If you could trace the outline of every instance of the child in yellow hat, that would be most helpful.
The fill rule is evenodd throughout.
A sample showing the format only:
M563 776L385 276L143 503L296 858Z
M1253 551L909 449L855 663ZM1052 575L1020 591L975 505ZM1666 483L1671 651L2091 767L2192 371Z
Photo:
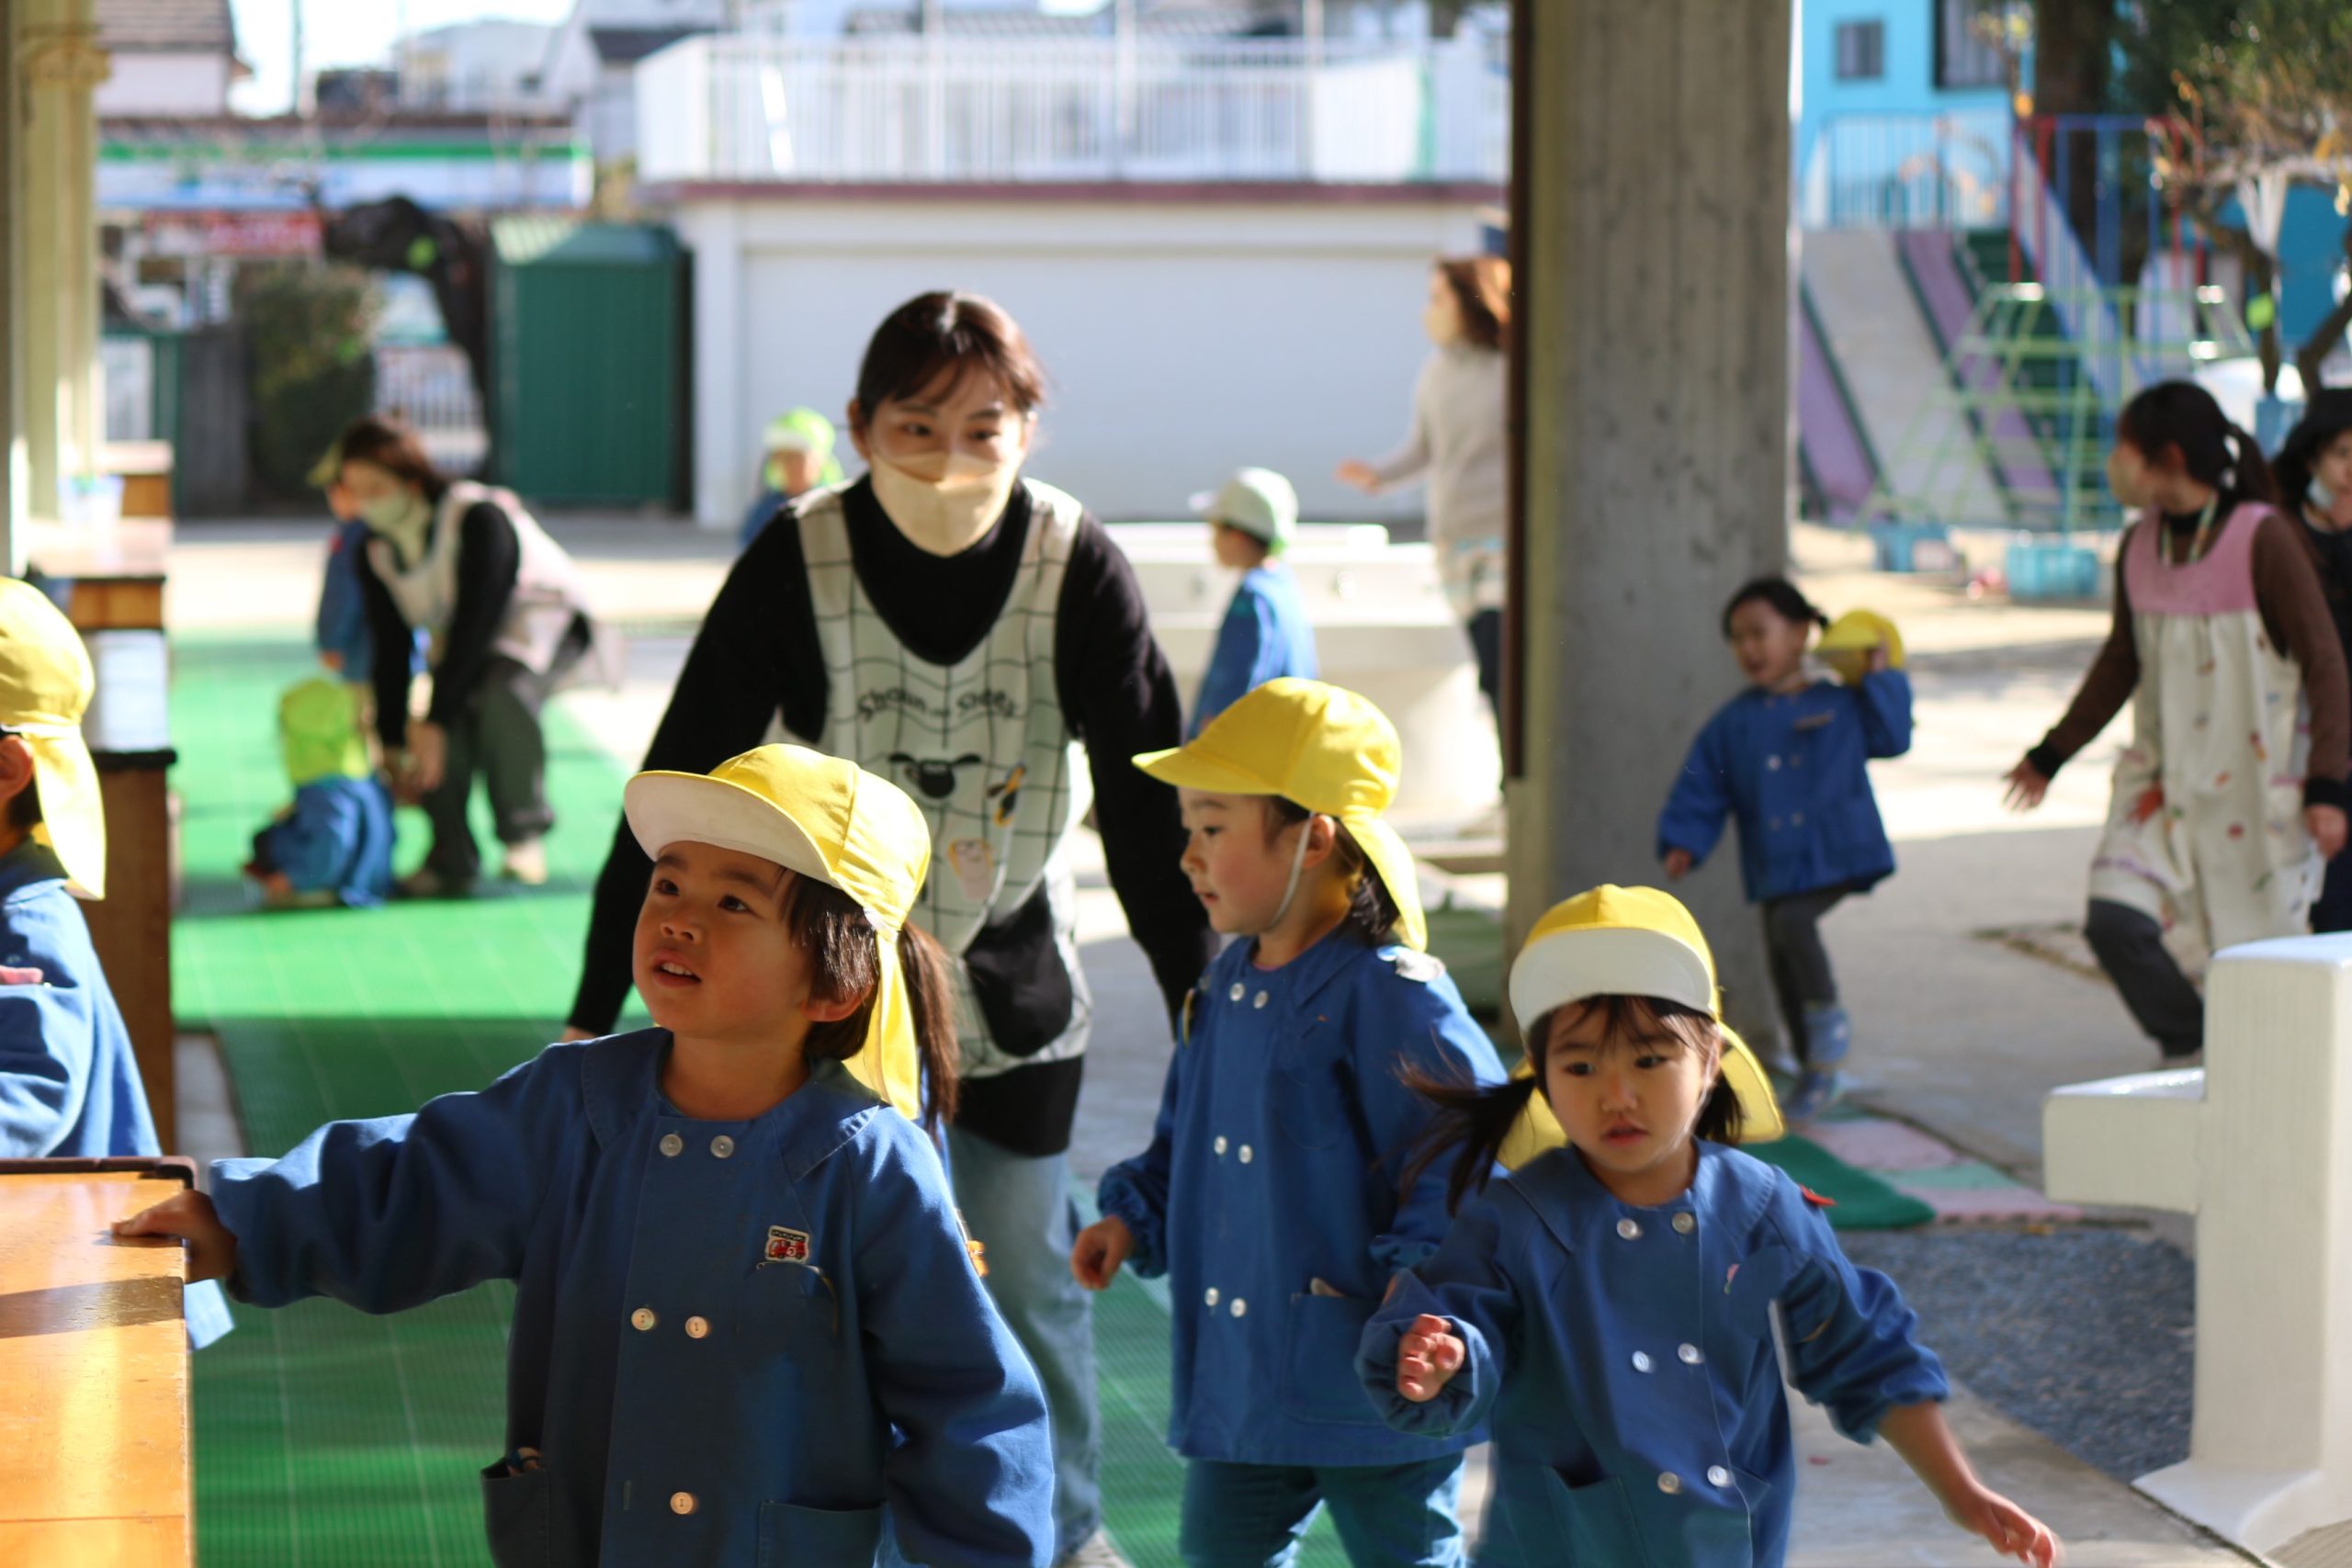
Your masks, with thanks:
M1582 1562L1777 1568L1787 1556L1796 1473L1782 1373L1858 1441L1883 1433L1958 1523L2008 1555L2047 1568L2059 1552L2052 1531L1976 1479L1939 1412L1949 1387L1937 1359L1914 1340L1915 1316L1885 1277L1849 1263L1814 1194L1731 1145L1780 1132L1769 1084L1743 1042L1721 1021L1712 953L1682 904L1657 889L1601 886L1555 908L1532 930L1510 974L1510 1000L1527 1041L1532 1076L1477 1091L1424 1079L1444 1117L1411 1168L1452 1157L1455 1201L1477 1188L1439 1252L1405 1278L1365 1330L1357 1369L1373 1403L1398 1430L1445 1437L1490 1424L1498 1450L1498 1501L1514 1540ZM1540 1093L1566 1141L1490 1183L1487 1175Z
M1743 585L1724 609L1723 629L1749 686L1721 709L1696 739L1658 818L1657 852L1668 878L1678 880L1707 858L1721 840L1726 818L1736 818L1746 896L1762 908L1773 982L1795 1057L1795 1084L1786 1107L1792 1122L1808 1122L1843 1092L1838 1069L1850 1046L1851 1029L1818 928L1821 919L1848 896L1867 891L1894 872L1894 859L1874 799L1866 763L1903 754L1910 747L1912 702L1898 635L1884 618L1858 613L1833 624L1786 578L1768 577ZM1807 644L1816 627L1824 629L1818 653L1846 674L1843 685L1815 679L1805 668Z
M920 808L890 783L803 748L769 745L702 774L644 773L628 784L625 815L654 864L636 931L633 971L656 1028L549 1048L481 1092L444 1095L413 1114L324 1126L282 1161L220 1161L210 1199L191 1192L119 1224L117 1232L186 1237L194 1278L226 1277L242 1299L268 1307L323 1293L372 1312L398 1311L496 1277L515 1281L505 1456L482 1472L492 1558L546 1563L870 1563L888 1526L910 1561L1030 1567L1046 1561L1053 1539L1051 1447L1040 1384L986 1293L931 1141L869 1084L875 1056L919 1046L935 1114L953 1111L956 1052L944 956L907 919L928 865L930 835Z
M280 751L294 793L291 802L254 836L245 873L259 887L268 907L333 906L368 907L382 903L390 894L395 832L390 795L371 764L361 726L361 687L317 676L290 686L279 701Z
M80 728L95 685L91 663L76 630L40 590L20 580L0 579L0 1159L152 1156L163 1155L129 1031L101 967L77 900L101 898L107 886L107 839L97 776ZM230 1311L216 1284L189 1284L182 1306L190 1343L199 1348L231 1331Z
M1428 956L1411 857L1383 817L1399 776L1398 739L1386 718L1360 695L1317 682L1283 677L1246 693L1183 748L1137 756L1139 768L1177 786L1189 838L1182 863L1217 931L1236 936L1189 997L1150 1147L1105 1174L1099 1191L1102 1219L1078 1236L1070 1264L1081 1284L1102 1290L1124 1262L1143 1276L1168 1275L1175 1308L1171 1445L1188 1460L1180 1546L1186 1562L1280 1562L1317 1506L1329 1506L1358 1562L1459 1562L1454 1500L1467 1431L1427 1438L1391 1432L1363 1402L1350 1371L1359 1336L1393 1278L1432 1250L1446 1228L1443 1171L1400 1190L1404 1157L1433 1119L1399 1072L1467 1082L1499 1083L1501 1064L1439 962Z

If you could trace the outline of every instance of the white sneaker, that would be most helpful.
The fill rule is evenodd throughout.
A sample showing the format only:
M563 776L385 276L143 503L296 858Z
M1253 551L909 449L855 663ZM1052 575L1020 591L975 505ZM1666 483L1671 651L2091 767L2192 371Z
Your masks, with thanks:
M1106 1530L1098 1529L1093 1535L1057 1561L1053 1568L1133 1568L1133 1564L1115 1547Z
M532 839L506 846L501 874L503 879L527 886L543 886L549 878L544 839Z

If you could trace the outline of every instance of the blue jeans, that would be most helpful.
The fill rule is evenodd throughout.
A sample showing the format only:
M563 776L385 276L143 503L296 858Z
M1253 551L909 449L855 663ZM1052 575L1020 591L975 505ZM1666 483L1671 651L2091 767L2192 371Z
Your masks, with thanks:
M1056 1471L1056 1557L1080 1545L1101 1527L1100 1441L1090 1296L1070 1273L1069 1257L1079 1225L1066 1155L1037 1158L1014 1154L989 1141L950 1126L948 1133L952 1182L967 1231L984 1248L987 1284L1001 1314L1037 1370L1049 1408Z
M1455 1506L1463 1458L1458 1454L1397 1466L1287 1467L1188 1461L1181 1522L1180 1554L1187 1568L1282 1568L1295 1560L1299 1541L1319 1507L1328 1505L1352 1568L1461 1568L1466 1560Z

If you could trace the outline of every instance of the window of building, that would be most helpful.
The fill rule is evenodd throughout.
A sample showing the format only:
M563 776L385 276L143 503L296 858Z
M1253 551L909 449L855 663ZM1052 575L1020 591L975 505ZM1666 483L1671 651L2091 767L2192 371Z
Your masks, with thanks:
M1884 76L1884 24L1881 19L1838 23L1835 35L1836 74L1838 81L1879 80Z
M1979 31L1975 19L1987 9L1983 0L1936 0L1937 24L1936 82L1939 88L2000 87L2007 84L2007 71L2002 51Z

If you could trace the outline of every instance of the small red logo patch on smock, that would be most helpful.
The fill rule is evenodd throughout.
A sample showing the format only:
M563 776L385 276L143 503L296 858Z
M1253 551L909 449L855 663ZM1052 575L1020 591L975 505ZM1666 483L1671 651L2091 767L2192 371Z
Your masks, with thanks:
M1817 1207L1837 1207L1836 1201L1826 1197L1800 1184L1799 1190L1805 1201Z
M771 1226L768 1231L764 1252L765 1260L807 1262L810 1253L810 1237L808 1233L779 1226Z

